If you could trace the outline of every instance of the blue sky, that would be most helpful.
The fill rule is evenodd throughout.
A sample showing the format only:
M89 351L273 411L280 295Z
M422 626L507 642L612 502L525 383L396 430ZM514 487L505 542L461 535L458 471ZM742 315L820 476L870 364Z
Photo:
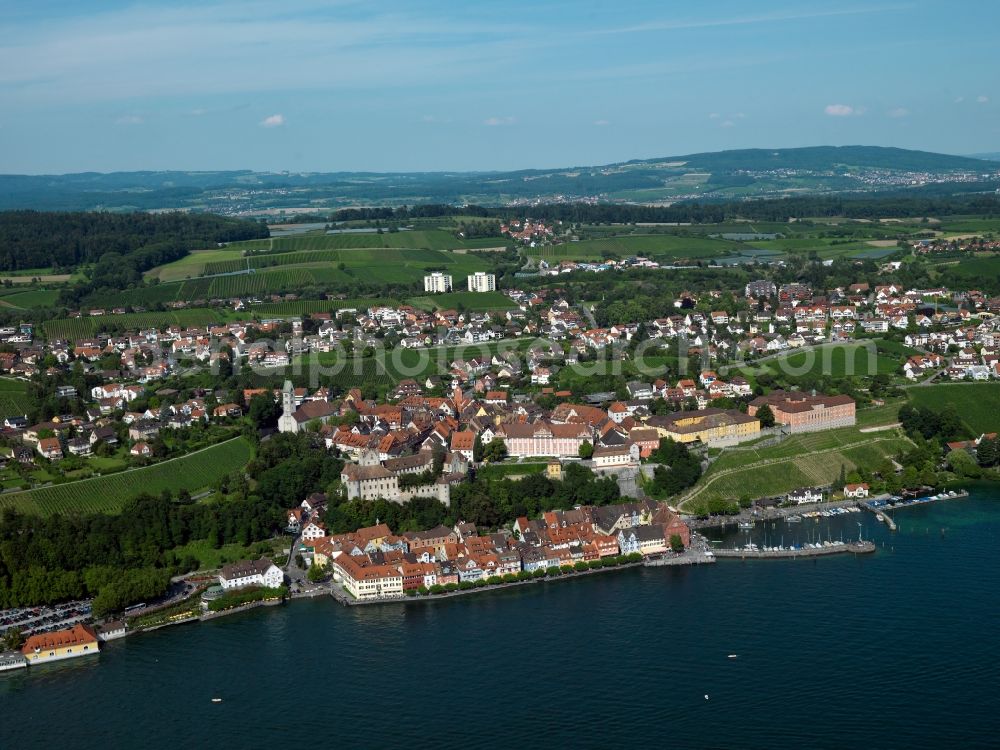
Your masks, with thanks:
M996 61L1000 3L920 0L880 3L771 1L625 2L483 2L288 0L115 1L13 0L0 8L0 173L49 173L151 169L365 170L382 171L497 169L582 165L731 148L859 144L889 145L954 153L1000 151L1000 64Z

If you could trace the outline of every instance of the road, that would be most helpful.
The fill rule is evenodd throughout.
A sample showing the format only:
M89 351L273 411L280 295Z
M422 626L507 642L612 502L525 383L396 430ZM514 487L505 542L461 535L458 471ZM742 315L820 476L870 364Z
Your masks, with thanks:
M580 304L576 306L578 307L589 322L592 328L597 328L598 326L596 320L594 316L588 307L584 304Z

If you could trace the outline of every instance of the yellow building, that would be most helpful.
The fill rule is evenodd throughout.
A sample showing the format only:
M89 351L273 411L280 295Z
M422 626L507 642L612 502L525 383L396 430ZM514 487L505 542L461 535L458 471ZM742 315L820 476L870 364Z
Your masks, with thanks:
M99 643L96 633L87 625L78 623L70 629L49 632L30 636L26 641L21 651L31 665L99 653Z
M645 426L656 428L659 437L671 437L675 442L690 443L698 441L711 446L731 445L757 438L760 433L760 420L736 410L710 409L677 412L664 416L650 417Z
M557 460L550 460L547 465L546 470L546 474L549 479L556 480L562 480L562 470L561 463Z

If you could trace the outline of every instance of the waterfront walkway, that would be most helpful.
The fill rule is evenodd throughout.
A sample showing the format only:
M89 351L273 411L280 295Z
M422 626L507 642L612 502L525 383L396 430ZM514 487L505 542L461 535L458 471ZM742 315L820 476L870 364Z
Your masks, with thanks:
M754 549L750 548L724 549L717 549L714 553L716 557L723 558L756 559L792 559L850 553L855 554L864 554L875 552L875 544L869 541L843 543L837 542L811 547L776 549Z

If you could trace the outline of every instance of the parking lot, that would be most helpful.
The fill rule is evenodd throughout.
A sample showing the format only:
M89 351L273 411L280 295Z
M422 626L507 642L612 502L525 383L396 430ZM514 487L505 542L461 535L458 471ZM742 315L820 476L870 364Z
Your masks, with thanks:
M57 605L20 608L0 610L0 634L4 633L11 628L20 628L24 635L48 631L68 627L77 622L89 619L91 615L91 600L81 600Z

